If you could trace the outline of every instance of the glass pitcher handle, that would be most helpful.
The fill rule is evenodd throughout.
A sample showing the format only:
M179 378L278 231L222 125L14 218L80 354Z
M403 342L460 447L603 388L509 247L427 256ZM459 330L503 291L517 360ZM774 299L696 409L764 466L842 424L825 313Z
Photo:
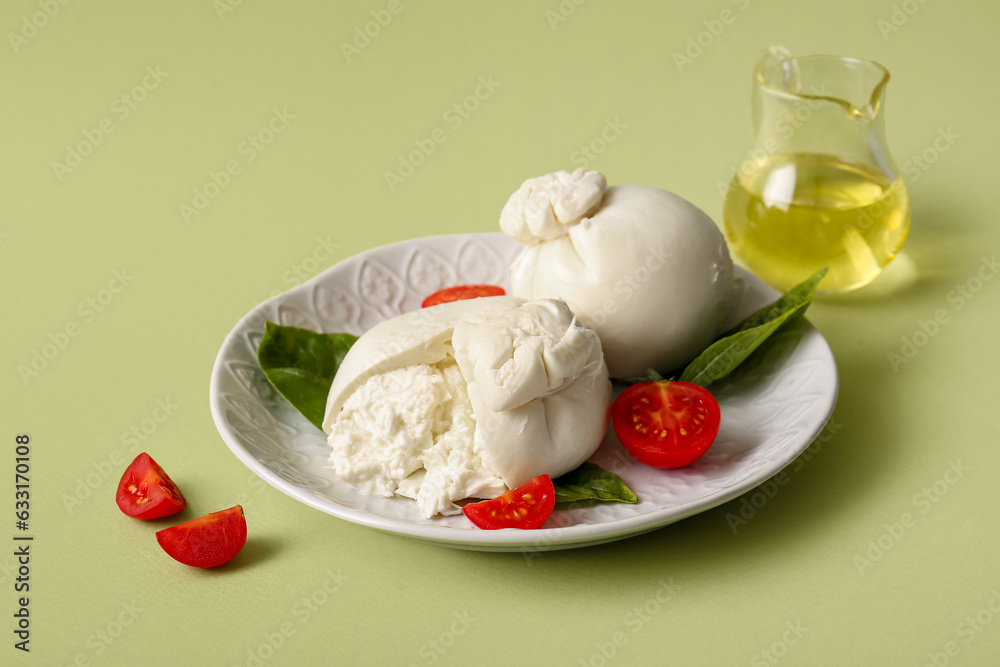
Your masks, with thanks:
M761 60L779 66L782 73L782 79L783 89L789 92L798 94L802 92L801 74L797 60L786 47L778 45L771 45L760 56ZM758 65L763 65L763 62L758 62Z

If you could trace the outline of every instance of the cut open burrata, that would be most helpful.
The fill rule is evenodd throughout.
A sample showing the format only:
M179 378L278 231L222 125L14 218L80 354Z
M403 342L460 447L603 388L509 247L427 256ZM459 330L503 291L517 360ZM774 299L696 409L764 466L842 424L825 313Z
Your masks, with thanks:
M612 390L599 337L581 324L563 301L548 299L529 301L516 297L502 296L447 303L407 313L380 323L360 337L345 358L331 386L323 426L331 448L330 465L338 476L365 493L414 498L423 517L460 512L456 502L468 498L492 498L543 473L554 477L573 470L593 454L604 436Z

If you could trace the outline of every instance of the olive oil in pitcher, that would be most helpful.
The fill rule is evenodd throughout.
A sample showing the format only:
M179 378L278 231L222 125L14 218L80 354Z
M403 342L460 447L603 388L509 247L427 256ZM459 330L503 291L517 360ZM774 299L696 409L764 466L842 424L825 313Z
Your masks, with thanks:
M907 235L910 219L908 199L902 180L889 181L884 174L830 155L814 154L779 154L744 164L731 183L724 206L724 217L727 236L733 250L751 270L772 286L785 289L799 282L820 266L827 265L830 269L820 288L825 292L845 291L864 285L874 279L899 251Z
M820 55L795 57L784 47L771 46L755 60L752 94L753 129L752 144L730 184L723 205L725 229L732 252L769 285L782 291L802 281L824 266L830 270L818 286L820 292L844 292L872 282L899 252L910 228L909 199L886 141L884 104L889 72L879 63L853 58Z

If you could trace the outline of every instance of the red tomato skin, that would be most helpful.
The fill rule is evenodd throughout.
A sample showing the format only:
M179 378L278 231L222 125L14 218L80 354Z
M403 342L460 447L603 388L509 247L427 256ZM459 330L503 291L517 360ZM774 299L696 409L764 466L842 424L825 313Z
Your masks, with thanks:
M463 513L478 527L485 530L494 530L508 528L531 530L540 527L549 517L554 509L555 501L555 490L550 476L546 474L534 478L523 485L496 498L463 506Z
M146 520L160 518L178 513L187 507L186 500L177 486L157 463L144 451L136 457L123 474L116 491L116 502L123 513L131 517Z
M183 564L200 568L212 568L226 563L238 554L245 544L247 537L247 528L243 510L239 504L231 508L203 516L198 518L157 532L156 539L163 550L174 559Z
M489 296L502 296L506 294L505 290L499 286L491 285L463 285L459 286L455 286L441 290L425 298L422 304L422 308L424 308L443 303Z
M662 381L635 384L623 391L612 406L612 425L623 447L637 460L652 467L670 469L687 466L702 456L715 440L721 423L721 414L718 403L708 390L688 382Z

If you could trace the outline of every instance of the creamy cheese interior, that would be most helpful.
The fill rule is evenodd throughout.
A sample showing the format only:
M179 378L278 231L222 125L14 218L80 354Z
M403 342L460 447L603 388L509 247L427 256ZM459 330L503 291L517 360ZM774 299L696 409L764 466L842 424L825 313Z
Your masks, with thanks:
M455 514L461 510L454 502L466 498L491 498L505 491L506 487L476 432L476 420L469 398L467 385L453 356L436 363L411 365L372 376L347 399L332 425L328 441L333 450L330 459L331 466L337 475L363 492L389 497L396 494L415 499L422 515Z

